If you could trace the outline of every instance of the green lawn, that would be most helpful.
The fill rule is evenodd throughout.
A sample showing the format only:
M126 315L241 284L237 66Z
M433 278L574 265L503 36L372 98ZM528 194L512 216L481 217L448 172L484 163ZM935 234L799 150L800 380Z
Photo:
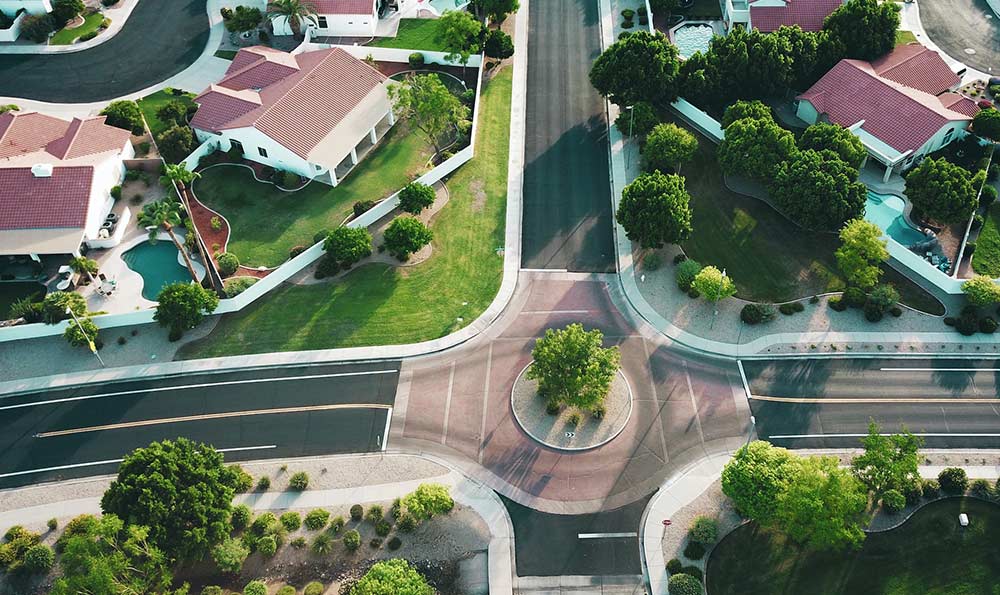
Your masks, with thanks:
M476 157L447 180L452 198L433 220L433 255L427 262L411 267L399 268L378 264L363 266L336 283L305 286L283 286L239 314L225 316L206 339L183 348L179 357L187 359L236 354L409 343L442 337L470 323L489 306L501 284L503 260L496 250L504 245L504 232L512 76L508 67L489 82L482 93Z
M437 32L437 19L401 19L396 38L388 37L378 38L367 45L374 47L380 47L431 51L448 51L443 45L436 40Z
M238 52L237 50L219 50L215 52L214 56L220 58L231 61L233 60Z
M232 228L228 250L237 255L242 263L251 266L276 266L287 260L290 248L300 245L311 245L314 234L321 229L333 229L343 221L355 202L362 200L378 200L394 193L425 171L432 149L422 135L409 131L403 122L392 129L377 148L366 157L344 182L334 188L316 181L295 193L282 192L270 183L257 182L249 169L224 165L205 170L192 188L201 201L227 218Z
M976 249L973 254L972 265L976 273L988 275L993 278L1000 277L1000 203L995 203L990 208L979 236L976 243Z
M742 526L725 538L711 553L706 574L708 592L712 595L858 595L994 595L1000 592L1000 551L994 537L1000 533L1000 508L995 504L968 498L952 498L928 504L899 528L887 532L870 534L858 552L824 553L807 551L786 542L784 538L753 523ZM957 521L961 511L969 515L970 525L963 529Z
M725 269L737 285L739 296L745 299L774 302L781 302L844 289L844 282L838 272L834 253L839 246L837 234L808 231L799 228L763 201L733 192L726 187L715 156L716 146L699 133L692 130L699 139L699 149L694 159L682 167L681 174L686 180L686 187L691 197L693 235L682 246L686 254L704 265L711 264ZM943 308L935 299L903 276L885 266L887 272L883 280L893 283L901 293L902 301L916 308L933 313L943 313ZM687 127L683 122L675 119L678 124Z
M63 29L54 34L50 40L50 45L68 45L73 43L80 37L88 33L98 30L104 19L104 15L99 12L94 12L84 17L85 22L81 26L71 29Z
M913 32L909 31L897 30L896 35L896 46L917 42L917 39Z
M184 93L180 95L173 95L169 89L163 89L145 97L139 100L138 104L154 137L157 137L169 127L156 116L156 112L162 107L168 103L175 100L183 101L187 106L194 105L193 100L195 95L191 93Z

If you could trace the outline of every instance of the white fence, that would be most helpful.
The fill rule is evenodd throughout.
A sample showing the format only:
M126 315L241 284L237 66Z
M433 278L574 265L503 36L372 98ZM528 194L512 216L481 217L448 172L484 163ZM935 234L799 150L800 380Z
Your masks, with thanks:
M310 51L334 47L339 48L362 60L370 56L377 61L408 63L410 55L416 53L422 54L426 64L434 64L456 66L462 66L459 60L449 60L446 52L434 51L414 50L353 45L324 44L308 41L296 48L295 53ZM479 68L483 63L485 58L481 55L471 55L466 66L472 68Z
M317 260L324 254L321 241L291 260L287 261L234 298L222 299L215 313L223 314L236 312L249 305ZM477 111L473 120L469 145L416 180L421 184L431 185L442 180L474 157L478 130L480 98L483 78L483 56L470 58L470 67L474 63L478 69L475 104ZM0 342L59 335L63 333L68 323L63 322L55 325L32 324L0 328ZM93 317L95 324L102 329L153 323L153 308L124 314L101 315ZM394 210L399 202L398 191L346 225L350 227L369 227ZM198 160L215 150L214 141L209 140L196 149L184 162L190 165L191 160ZM410 52L402 51L405 55L401 60L383 57L376 59L406 63ZM387 49L358 47L357 50L370 50ZM355 46L337 46L347 49Z
M719 143L724 137L724 133L720 123L705 112L692 104L685 99L680 98L671 105L684 119L707 135L714 142Z
M20 12L15 18L11 26L7 29L0 29L0 43L5 42L12 42L17 40L20 34L21 26L24 19L28 16L28 12Z

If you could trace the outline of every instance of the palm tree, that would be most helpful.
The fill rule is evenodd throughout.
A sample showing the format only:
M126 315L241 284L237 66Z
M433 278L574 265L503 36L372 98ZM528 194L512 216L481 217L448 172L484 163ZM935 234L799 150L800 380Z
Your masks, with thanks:
M187 193L188 186L196 179L201 178L200 173L191 171L187 169L186 164L182 163L180 164L165 164L164 174L160 179L161 185L166 186L175 185L183 206L188 215L192 213ZM192 221L191 230L194 234L196 239L195 244L197 246L202 262L207 264L209 261L204 248L204 244L200 237L197 227ZM215 279L210 275L213 280Z
M193 280L198 283L197 275L187 253L182 246L173 230L181 222L180 211L180 204L170 199L165 199L146 205L137 218L140 225L149 228L150 241L155 241L158 229L162 227L167 233L182 256Z
M81 256L75 256L69 263L70 268L78 274L86 274L91 283L95 283L94 275L98 273L99 268L96 260L91 259Z
M294 37L298 39L302 36L301 28L304 21L308 20L318 25L318 21L316 16L317 10L315 6L310 2L302 0L271 0L267 7L267 15L270 20L274 20L281 17L287 19L288 24L292 31Z

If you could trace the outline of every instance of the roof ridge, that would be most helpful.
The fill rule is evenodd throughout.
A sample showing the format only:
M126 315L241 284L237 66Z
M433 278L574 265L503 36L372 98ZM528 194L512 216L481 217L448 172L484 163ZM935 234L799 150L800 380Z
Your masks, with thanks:
M307 80L309 74L317 69L333 56L339 48L329 48L325 50L316 50L319 52L327 51L327 55L313 65L308 71L302 70L301 65L298 71L303 75L280 95L254 119L253 127L256 128L261 119L268 115L273 110L288 96ZM298 58L303 53L295 56L297 64Z
M291 69L295 72L302 71L296 59L296 67L294 68L283 62L274 61L268 60L267 56L254 52L249 52L261 58L250 63L240 69L227 74L220 80L216 83L213 83L210 87L214 85L224 86L225 82L245 73L258 66L263 62L265 63L276 64L283 67ZM290 72L287 76L291 76Z

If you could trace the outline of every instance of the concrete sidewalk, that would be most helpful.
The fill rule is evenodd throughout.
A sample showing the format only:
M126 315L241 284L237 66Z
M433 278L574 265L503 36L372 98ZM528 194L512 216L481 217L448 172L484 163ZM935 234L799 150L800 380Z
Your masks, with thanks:
M29 42L25 43L18 42L11 44L0 44L0 54L47 54L70 53L82 51L95 47L113 38L124 26L139 0L121 0L118 5L103 9L102 14L111 20L110 26L92 39L67 45L42 45Z

